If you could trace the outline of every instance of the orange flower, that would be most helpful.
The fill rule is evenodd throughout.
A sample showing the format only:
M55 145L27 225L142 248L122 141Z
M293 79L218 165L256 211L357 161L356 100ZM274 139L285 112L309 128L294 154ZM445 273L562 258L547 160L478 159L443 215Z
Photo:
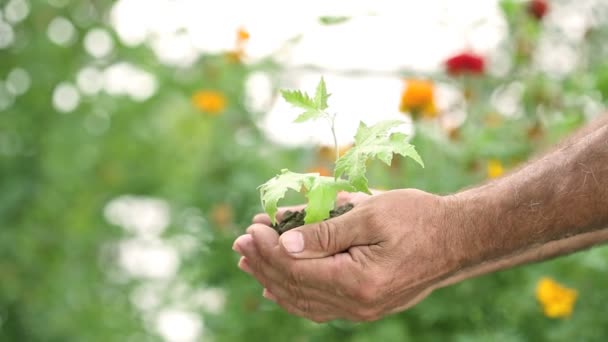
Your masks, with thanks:
M323 160L331 162L334 162L336 157L336 153L334 148L333 147L325 146L321 146L318 150L318 157ZM351 144L339 147L338 152L338 154L340 157L347 153L352 147L352 144Z
M432 118L436 117L438 113L435 102L434 90L434 85L431 81L411 79L406 81L406 87L401 96L400 111L405 112L410 112L416 119L421 112L424 118Z
M487 164L487 177L491 179L494 179L499 177L503 175L504 174L504 170L503 166L501 162L497 160L489 160Z
M544 277L538 283L536 289L536 297L543 308L543 311L546 316L550 318L566 318L571 316L578 294L576 290L565 287L550 278Z
M214 115L218 115L225 110L227 103L226 97L222 92L211 90L202 90L196 92L192 97L192 102L195 107L200 110Z
M310 173L317 173L321 176L331 176L331 172L325 167L321 166L318 166L311 168L307 171Z
M245 29L241 27L241 28L238 29L237 34L237 43L240 42L244 42L250 39L250 33Z
M489 127L493 127L495 128L500 126L503 121L503 119L499 114L495 112L491 112L486 115L483 120L486 126Z
M233 222L233 217L234 217L232 208L229 204L221 203L223 204L218 204L214 206L211 210L211 219L214 224L219 227L225 227L229 225Z
M237 31L236 38L236 42L234 50L226 52L225 56L229 63L240 63L245 56L245 46L247 42L250 38L250 33L245 29L241 27Z

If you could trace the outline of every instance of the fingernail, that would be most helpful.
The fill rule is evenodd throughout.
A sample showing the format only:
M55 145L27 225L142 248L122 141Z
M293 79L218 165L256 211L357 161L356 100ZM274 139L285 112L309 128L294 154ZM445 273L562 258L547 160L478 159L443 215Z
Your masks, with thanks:
M242 254L241 249L240 251L240 247L237 243L237 241L236 241L233 243L232 250L240 254Z
M287 232L281 236L281 242L284 248L290 253L299 253L303 251L304 247L304 241L302 233L298 231L290 231L292 232Z
M235 241L232 248L235 251L240 254L242 254L243 247L252 242L252 238L250 234L244 234L246 235L239 236Z
M274 302L276 302L277 298L265 288L264 287L263 293L263 297Z
M241 270L249 274L252 274L252 271L245 257L241 257L239 261L238 266Z

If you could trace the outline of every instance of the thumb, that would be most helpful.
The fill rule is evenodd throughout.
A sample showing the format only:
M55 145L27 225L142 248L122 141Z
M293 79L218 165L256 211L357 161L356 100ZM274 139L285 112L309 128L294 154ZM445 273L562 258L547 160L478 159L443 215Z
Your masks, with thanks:
M344 251L353 246L370 244L370 241L366 241L367 233L364 224L365 220L356 219L356 215L351 212L335 218L317 223L305 225L288 231L280 236L279 241L284 251L293 257L302 259L311 258L321 258L334 255Z

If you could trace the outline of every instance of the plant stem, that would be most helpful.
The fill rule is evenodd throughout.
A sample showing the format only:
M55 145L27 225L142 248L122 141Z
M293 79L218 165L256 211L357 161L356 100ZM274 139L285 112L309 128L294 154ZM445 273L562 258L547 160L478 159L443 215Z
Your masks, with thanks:
M335 155L335 159L334 163L338 163L337 162L340 156L339 154L339 150L336 133L335 130L335 116L334 119L332 119L331 125L331 129L334 142Z
M335 127L335 121L336 115L325 112L325 114L329 122L332 135L334 144L335 155L334 168L340 156L339 153L339 149L338 144ZM334 176L335 180L338 178Z

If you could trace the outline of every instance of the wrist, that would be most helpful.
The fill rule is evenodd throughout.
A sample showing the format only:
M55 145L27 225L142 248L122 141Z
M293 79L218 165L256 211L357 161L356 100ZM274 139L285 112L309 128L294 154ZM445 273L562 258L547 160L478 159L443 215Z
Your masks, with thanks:
M493 199L483 195L482 191L471 190L443 197L444 207L444 223L443 227L448 242L446 246L447 252L452 259L457 271L476 266L490 260L501 257L509 253L494 234L499 217L498 206Z

